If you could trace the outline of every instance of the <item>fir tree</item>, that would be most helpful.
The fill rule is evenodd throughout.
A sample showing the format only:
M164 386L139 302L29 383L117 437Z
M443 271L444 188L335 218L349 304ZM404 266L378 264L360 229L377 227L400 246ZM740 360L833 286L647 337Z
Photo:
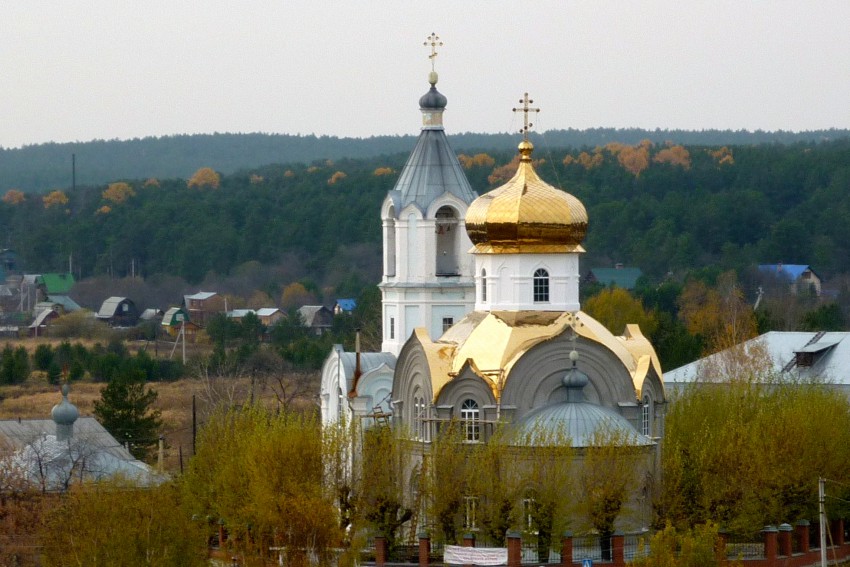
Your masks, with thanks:
M128 444L130 452L137 458L142 459L148 456L150 449L157 444L161 426L160 411L152 408L158 396L156 391L145 387L144 373L138 370L118 372L101 391L101 399L94 402L94 414L105 428L120 442Z

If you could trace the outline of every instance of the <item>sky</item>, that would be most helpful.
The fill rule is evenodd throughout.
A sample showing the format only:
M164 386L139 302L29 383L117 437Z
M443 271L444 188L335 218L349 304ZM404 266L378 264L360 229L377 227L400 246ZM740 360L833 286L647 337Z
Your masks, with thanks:
M511 112L526 91L542 111L533 119L535 130L593 127L687 129L807 130L850 127L850 2L844 0L578 1L422 1L388 0L166 1L84 0L80 2L32 0L0 4L0 146L218 132L258 132L362 137L419 132L418 98L428 90L429 48L423 45L433 31L444 42L435 61L440 91L449 98L444 122L448 132L514 132L522 126L521 117Z

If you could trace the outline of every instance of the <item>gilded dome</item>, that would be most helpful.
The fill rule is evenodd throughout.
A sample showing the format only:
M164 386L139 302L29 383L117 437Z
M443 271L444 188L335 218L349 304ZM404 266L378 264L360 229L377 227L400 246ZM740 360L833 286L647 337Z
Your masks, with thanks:
M575 197L546 183L534 171L531 160L533 145L525 140L519 144L520 160L518 169L513 178L500 187L477 198L469 207L466 217L466 230L475 247L474 252L488 254L584 252L581 244L587 232L588 218L584 205Z

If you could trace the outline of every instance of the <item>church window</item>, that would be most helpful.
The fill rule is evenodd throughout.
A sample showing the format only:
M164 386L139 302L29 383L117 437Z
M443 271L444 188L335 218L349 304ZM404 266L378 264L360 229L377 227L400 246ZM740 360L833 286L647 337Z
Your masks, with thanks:
M522 521L523 527L526 531L530 532L534 531L534 520L536 504L536 500L532 495L523 499L522 503L523 505L523 514Z
M390 317L389 322L389 338L391 339L395 339L395 319Z
M461 406L461 418L463 425L464 437L467 442L476 442L480 440L480 411L477 402L471 399L466 399Z
M396 273L396 233L395 212L394 207L390 206L388 213L388 219L386 223L385 262L386 260L385 272L387 276L394 276Z
M477 519L478 497L472 496L465 496L464 499L465 510L464 517L464 528L467 530L473 531L478 529L477 523Z
M443 317L442 320L442 329L444 333L450 329L454 323L453 317Z
M482 269L481 274L481 299L482 303L487 303L487 278L486 269Z
M643 403L641 407L641 433L647 436L651 436L651 400L648 395L643 398Z
M544 303L549 302L549 273L543 268L535 270L533 277L533 301L536 303Z
M436 251L436 276L455 276L459 274L459 262L457 257L458 243L457 239L458 227L458 218L454 209L448 206L442 206L437 211L435 215Z

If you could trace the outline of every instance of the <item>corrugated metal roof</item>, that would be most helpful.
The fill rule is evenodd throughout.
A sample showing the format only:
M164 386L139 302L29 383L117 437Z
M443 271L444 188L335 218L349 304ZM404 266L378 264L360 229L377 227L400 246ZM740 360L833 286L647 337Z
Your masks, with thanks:
M114 296L106 299L97 313L97 318L110 318L114 316L119 306L127 298Z
M346 298L348 299L336 299L336 305L338 305L341 310L346 311L353 311L356 307L356 299Z
M45 287L48 294L57 294L66 295L71 289L75 282L73 275L69 273L48 273L40 275L40 281Z
M192 295L188 295L184 296L184 300L206 300L218 294L215 292L204 292L200 291Z
M815 332L791 332L773 331L745 342L743 346L749 348L759 342L766 348L771 363L772 371L779 375L788 364L795 359L798 352L824 352L821 356L815 360L812 366L793 366L788 370L793 376L803 378L818 378L832 384L850 386L850 339L850 332L826 332L814 343L809 343L819 334ZM701 365L720 361L725 351L696 361L664 373L664 382L668 387L697 381L700 376Z
M30 481L39 484L44 483L48 489L62 489L73 467L75 478L81 466L84 480L95 480L120 474L148 485L161 483L164 479L144 463L136 459L119 443L92 416L76 419L72 441L59 442L56 438L56 424L52 419L0 420L0 435L15 451L11 457L0 461L0 467L12 467Z
M73 300L73 299L66 295L49 295L47 300L61 305L66 312L72 312L77 311L83 308Z
M398 193L398 205L396 215L400 214L401 210L413 202L424 212L435 199L447 192L451 193L469 205L477 196L472 189L454 152L451 148L443 129L423 129L413 150L401 172L393 190Z
M280 311L278 308L261 308L255 311L258 317L268 317Z

